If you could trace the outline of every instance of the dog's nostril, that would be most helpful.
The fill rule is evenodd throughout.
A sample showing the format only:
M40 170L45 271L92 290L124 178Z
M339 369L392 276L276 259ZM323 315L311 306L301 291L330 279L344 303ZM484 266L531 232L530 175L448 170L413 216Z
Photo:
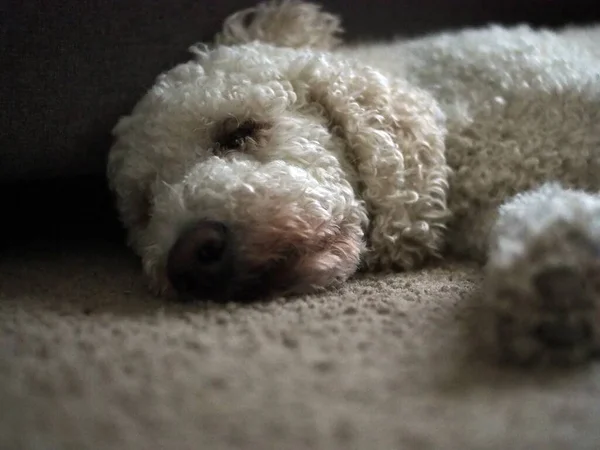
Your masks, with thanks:
M561 321L556 321L542 324L536 328L535 333L539 339L549 345L556 347L569 347L574 345L589 336L590 332L585 326L577 326L572 324L568 324Z
M226 243L224 236L221 234L216 235L206 236L200 239L199 239L196 245L195 255L196 261L202 264L211 264L218 263L222 257L225 251Z
M167 263L167 275L174 288L179 291L187 291L201 289L203 285L214 286L224 276L230 265L228 256L230 252L230 234L227 227L220 222L208 221L200 221L193 227L185 231L177 240L170 251Z

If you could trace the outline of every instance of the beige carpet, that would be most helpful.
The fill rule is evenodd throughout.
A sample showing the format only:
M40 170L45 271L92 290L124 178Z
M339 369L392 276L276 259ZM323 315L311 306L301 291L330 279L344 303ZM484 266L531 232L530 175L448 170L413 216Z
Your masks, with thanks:
M415 274L361 279L331 294L254 306L180 305L166 304L147 295L140 281L136 261L121 250L102 243L81 249L45 250L3 254L0 259L0 449L140 449L416 449L600 449L600 369L598 365L562 373L511 371L479 356L470 330L478 324L478 311L471 294L480 277L475 268L452 264Z

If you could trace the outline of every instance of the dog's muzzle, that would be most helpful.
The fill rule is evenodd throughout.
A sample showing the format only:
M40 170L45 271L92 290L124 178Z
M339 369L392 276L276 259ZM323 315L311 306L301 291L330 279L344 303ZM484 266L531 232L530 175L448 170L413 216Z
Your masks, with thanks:
M281 293L294 284L295 278L292 268L296 262L298 256L289 251L285 258L272 262L266 261L260 264L250 264L244 260L236 234L231 227L224 223L215 221L201 220L182 233L170 250L167 261L167 276L171 285L178 294L181 300L191 300L198 299L224 302L231 301L247 302L267 298L277 293Z

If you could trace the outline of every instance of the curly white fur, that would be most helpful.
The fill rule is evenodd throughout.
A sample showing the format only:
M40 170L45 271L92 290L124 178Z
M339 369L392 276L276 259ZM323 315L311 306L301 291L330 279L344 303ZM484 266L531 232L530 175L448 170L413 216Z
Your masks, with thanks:
M164 293L172 288L166 269L170 252L180 236L201 219L229 225L236 236L236 264L224 290L231 299L258 280L271 283L265 293L303 292L347 279L363 264L368 269L411 269L446 252L486 261L486 298L497 316L492 326L507 355L520 361L534 360L542 354L559 361L578 361L592 354L600 339L600 254L600 106L600 26L556 31L495 27L434 35L414 40L339 47L340 20L310 3L288 1L260 5L229 17L213 45L193 47L194 59L159 76L155 85L114 131L117 140L110 154L108 172L131 243L156 289ZM558 270L571 290L570 294L544 275ZM279 264L280 268L266 281L258 275Z

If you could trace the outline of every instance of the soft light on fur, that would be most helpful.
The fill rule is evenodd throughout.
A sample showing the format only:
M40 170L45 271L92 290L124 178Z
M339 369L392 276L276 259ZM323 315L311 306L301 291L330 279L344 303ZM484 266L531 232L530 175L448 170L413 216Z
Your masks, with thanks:
M236 244L235 263L222 295L233 300L250 290L266 295L296 293L327 287L349 278L361 265L370 270L411 269L448 252L486 262L485 300L494 317L489 326L503 355L520 362L547 360L573 363L589 358L600 344L600 168L600 27L552 31L495 27L434 35L412 40L339 47L340 20L311 3L285 1L259 5L228 17L214 44L193 46L194 59L159 76L153 88L114 129L116 141L109 157L108 176L131 242L157 292L171 291L166 268L169 253L184 231L205 219L230 226Z
M338 17L323 11L319 5L295 0L284 0L279 2L261 3L254 7L243 10L233 14L225 20L222 31L216 37L214 42L218 45L236 45L258 41L289 48L311 47L318 49L332 49L341 43L340 35L343 31Z

